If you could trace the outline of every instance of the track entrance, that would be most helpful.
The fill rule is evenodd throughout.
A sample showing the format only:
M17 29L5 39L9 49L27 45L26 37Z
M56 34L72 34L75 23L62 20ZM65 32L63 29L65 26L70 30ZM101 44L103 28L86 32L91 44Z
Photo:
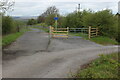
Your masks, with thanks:
M57 30L53 27L50 26L50 31L49 29L50 35L50 37L53 38L69 38L70 35L73 35L77 37L79 36L83 37L83 36L90 39L90 38L98 36L98 28L96 27L91 27L91 26L84 28L68 28L70 27L64 28L57 28Z

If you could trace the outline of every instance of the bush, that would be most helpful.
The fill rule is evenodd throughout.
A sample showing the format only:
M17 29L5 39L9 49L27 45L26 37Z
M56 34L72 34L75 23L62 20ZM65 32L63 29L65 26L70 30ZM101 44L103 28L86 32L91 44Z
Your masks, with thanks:
M94 12L91 10L84 10L80 12L74 12L69 14L65 16L62 16L58 15L59 18L58 23L58 27L63 27L78 28L86 27L91 26L100 28L99 29L99 35L102 36L106 36L113 39L118 41L119 43L120 41L118 33L119 34L120 34L120 30L117 29L119 29L118 27L119 23L118 25L118 19L120 22L119 18L120 20L120 15L116 15L112 14L112 11L108 9L107 10L97 11L99 12ZM47 15L45 18L44 16L44 20L41 20L45 23L52 26L55 26L55 20L53 19L55 16L55 14L49 14L51 15Z
M37 24L37 20L33 19L29 19L27 23L28 25L32 25Z
M2 34L5 35L13 33L19 32L20 30L23 26L24 24L25 26L25 23L21 21L13 20L13 18L9 16L2 16Z
M90 26L94 27L98 27L99 29L99 35L102 36L106 36L110 38L114 39L120 42L118 35L119 36L118 34L120 34L120 29L118 32L118 24L119 26L118 21L118 19L120 19L117 15L112 14L112 11L110 10L104 10L96 12L94 12L90 10L86 11L88 10L84 10L84 11L77 13L76 12L69 14L65 17L64 26L66 26L72 28L80 28L81 26L86 27Z
M14 22L12 18L8 16L3 16L2 21L2 33L4 34L8 34L12 32L12 31L15 27Z

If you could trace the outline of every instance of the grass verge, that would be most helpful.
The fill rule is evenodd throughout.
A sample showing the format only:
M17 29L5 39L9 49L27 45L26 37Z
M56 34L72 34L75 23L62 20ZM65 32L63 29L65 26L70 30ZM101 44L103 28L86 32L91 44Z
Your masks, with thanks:
M99 44L106 45L117 45L119 43L117 41L109 38L110 37L99 36L97 37L91 38L90 40Z
M18 32L16 33L10 34L3 37L2 40L2 46L4 47L12 43L13 42L25 32Z
M118 67L120 67L120 63L118 61L118 54L120 53L111 53L113 54L102 55L104 54L100 55L100 57L89 64L83 69L78 71L78 72L75 76L75 78L116 78L120 78L118 75ZM76 79L78 80L80 79Z
M45 28L38 28L40 29L48 33L49 33L49 29Z
M35 26L31 27L34 28L42 30L48 33L49 33L49 29L40 27L33 27Z
M88 40L88 34L82 33L69 33L70 35L75 36L79 36L83 38Z
M88 34L80 33L70 33L70 35L74 36L78 36L82 37L87 40L89 40L95 42L99 44L106 45L118 45L119 43L115 40L108 38L110 37L100 36L94 37L90 39L88 39Z

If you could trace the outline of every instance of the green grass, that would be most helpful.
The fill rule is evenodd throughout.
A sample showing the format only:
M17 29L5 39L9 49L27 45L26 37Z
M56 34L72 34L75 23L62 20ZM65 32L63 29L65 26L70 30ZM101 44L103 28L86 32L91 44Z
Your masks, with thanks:
M1 42L0 45L2 45L2 47L4 47L12 43L13 42L19 37L23 34L28 31L32 31L28 28L24 27L23 26L20 30L20 32L12 33L13 34L8 34L4 36L3 35L1 39L0 37Z
M49 29L43 28L38 28L40 29L48 33L49 33Z
M110 37L99 36L97 37L91 38L90 40L95 42L99 44L106 45L117 45L119 43L117 41L109 38Z
M83 33L70 33L70 35L75 36L79 36L84 38L84 39L92 41L99 44L106 45L118 45L119 43L115 40L108 38L110 37L100 36L94 37L90 39L88 39L88 35Z
M49 29L46 28L36 27L33 26L32 28L34 28L42 30L48 33L49 33Z
M75 36L79 36L85 38L83 39L88 39L88 34L82 33L69 33L70 35Z
M120 63L118 63L118 54L120 53L114 53L107 55L102 55L104 54L100 55L100 57L92 62L86 66L87 67L83 69L78 71L78 73L73 77L77 78L120 78L120 77L118 77L118 67L120 67Z
M16 33L11 34L4 36L3 35L2 42L2 46L4 47L12 43L13 42L25 32L18 32Z

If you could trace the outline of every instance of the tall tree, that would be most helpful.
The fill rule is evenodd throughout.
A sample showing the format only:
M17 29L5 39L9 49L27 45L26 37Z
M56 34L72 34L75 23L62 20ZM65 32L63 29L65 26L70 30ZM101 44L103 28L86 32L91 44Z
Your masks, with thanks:
M37 22L40 23L44 23L45 21L45 17L40 15L39 17L38 15Z
M59 17L59 10L55 7L57 6L51 6L49 7L48 7L46 11L42 14L39 16L37 20L38 20L38 23L43 23L44 22L49 25L54 25L54 19L55 15L58 15Z

